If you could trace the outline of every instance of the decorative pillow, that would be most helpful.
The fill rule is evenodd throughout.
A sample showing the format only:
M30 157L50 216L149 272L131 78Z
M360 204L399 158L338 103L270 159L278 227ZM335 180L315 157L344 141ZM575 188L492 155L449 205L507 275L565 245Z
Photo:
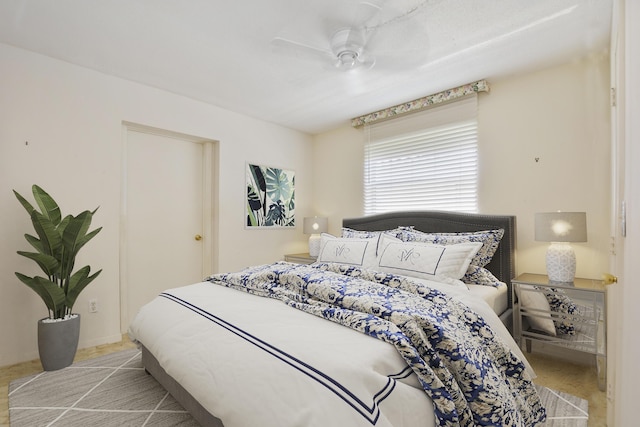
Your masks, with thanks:
M427 233L415 230L405 228L401 228L399 238L405 241L426 242L443 245L456 244L468 242L481 242L482 246L472 260L471 265L482 267L486 266L491 260L504 234L504 229L489 230L474 232L448 233Z
M374 238L378 237L380 233L379 231L366 231L356 230L344 227L343 226L341 236L343 238L359 238L363 239Z
M523 309L531 309L531 316L526 316L526 318L533 329L546 333L552 336L556 336L556 330L554 322L551 317L550 313L551 309L546 296L542 293L538 287L526 286L518 286L519 291L518 295L520 303Z
M378 238L382 233L391 235L399 238L400 228L390 230L378 231L370 231L354 230L343 226L341 236L343 238Z
M497 287L504 285L504 283L497 278L488 270L482 267L474 265L469 265L468 269L464 276L461 279L464 283L478 285Z
M326 233L321 233L320 252L317 261L322 262L328 262L355 265L370 268L375 262L376 250L378 239L372 238L338 238Z
M395 229L379 231L366 231L356 230L344 227L342 229L342 238L350 238L373 239L377 239L377 244L376 249L375 256L378 256L379 250L380 236L387 235L398 238L400 237L401 228L399 227ZM412 227L408 227L408 229L412 229Z
M562 289L556 288L541 288L549 304L551 311L563 314L566 316L561 315L557 318L554 319L554 323L556 331L559 334L575 335L575 325L568 319L570 318L566 315L573 316L579 315L578 307L566 294Z
M481 242L470 242L452 245L439 245L421 242L405 242L387 235L382 234L380 242L379 255L377 259L377 264L374 268L383 272L433 280L446 279L460 279L466 272L473 257L482 246Z

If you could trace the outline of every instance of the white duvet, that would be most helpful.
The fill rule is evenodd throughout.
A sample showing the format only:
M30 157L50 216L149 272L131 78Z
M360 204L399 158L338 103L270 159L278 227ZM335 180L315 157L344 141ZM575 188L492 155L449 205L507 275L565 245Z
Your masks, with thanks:
M144 345L157 359L162 367L210 412L222 420L226 427L269 426L277 427L300 426L435 426L435 419L432 404L413 373L393 346L354 330L292 308L277 300L258 297L206 282L167 291L142 308L130 326L130 336ZM496 332L530 368L520 350L491 308L483 301L465 290L431 282L430 285L454 295L483 316Z

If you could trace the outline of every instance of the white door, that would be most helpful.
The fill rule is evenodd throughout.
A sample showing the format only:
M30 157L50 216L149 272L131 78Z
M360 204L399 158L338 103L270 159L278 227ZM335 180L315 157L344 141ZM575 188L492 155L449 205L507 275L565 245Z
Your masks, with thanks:
M640 381L640 369L637 364L640 359L640 341L638 337L640 289L637 282L640 275L640 264L637 257L640 252L640 139L640 54L640 29L636 24L640 18L640 3L635 0L615 1L614 16L617 27L616 38L612 46L614 68L612 74L617 101L612 127L614 131L614 158L618 164L614 166L614 179L617 183L613 195L617 226L614 234L617 238L616 250L617 256L612 265L615 274L619 276L620 282L610 287L608 295L615 298L613 333L616 340L608 365L613 365L614 384L610 385L607 426L630 426L638 424L637 386Z
M203 281L203 273L203 186L204 144L179 138L171 134L166 135L127 128L125 144L126 148L123 221L124 237L122 275L122 328L124 333L140 307L166 289Z

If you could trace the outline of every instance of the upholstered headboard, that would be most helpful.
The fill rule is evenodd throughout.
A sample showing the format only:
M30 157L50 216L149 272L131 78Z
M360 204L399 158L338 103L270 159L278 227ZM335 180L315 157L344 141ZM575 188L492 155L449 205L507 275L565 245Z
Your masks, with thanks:
M342 226L357 230L370 231L388 230L401 226L412 226L419 231L428 232L467 232L500 229L504 229L504 235L492 260L485 268L489 270L499 279L507 284L509 289L509 307L512 307L511 279L515 276L516 220L516 216L504 215L493 215L475 214L441 211L405 211L380 214L356 218L345 218Z

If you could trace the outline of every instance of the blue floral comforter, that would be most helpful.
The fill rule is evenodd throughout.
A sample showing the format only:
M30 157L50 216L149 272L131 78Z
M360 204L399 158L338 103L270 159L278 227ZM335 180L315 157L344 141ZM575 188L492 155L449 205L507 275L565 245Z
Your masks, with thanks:
M277 299L293 307L354 329L393 345L416 374L425 392L433 402L438 426L534 426L543 422L547 416L523 363L494 333L485 320L465 305L432 287L403 277L336 264L295 265L288 263L275 263L246 269L236 273L217 274L206 280L255 295Z

